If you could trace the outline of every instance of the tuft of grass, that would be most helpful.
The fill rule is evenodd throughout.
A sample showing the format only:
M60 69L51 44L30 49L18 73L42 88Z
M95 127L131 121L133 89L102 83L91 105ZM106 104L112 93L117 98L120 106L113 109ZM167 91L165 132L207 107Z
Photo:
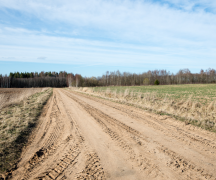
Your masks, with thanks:
M17 101L16 104L12 103L6 107L1 109L0 120L0 173L5 173L12 168L16 167L16 163L18 163L20 155L21 155L22 149L28 143L28 138L32 131L35 127L37 123L38 118L40 115L44 106L48 100L52 93L52 89L46 89L46 90L32 95L18 103Z

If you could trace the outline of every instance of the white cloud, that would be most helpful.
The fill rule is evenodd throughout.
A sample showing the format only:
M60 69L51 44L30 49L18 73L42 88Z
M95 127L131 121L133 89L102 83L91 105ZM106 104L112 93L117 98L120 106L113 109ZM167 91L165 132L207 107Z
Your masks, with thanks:
M16 55L16 61L23 59L21 57L28 55L24 61L39 61L45 59L38 59L38 54L42 57L48 57L45 62L52 62L73 63L85 63L90 64L94 63L113 64L111 63L119 64L123 63L129 65L133 62L143 64L151 62L152 63L177 64L190 62L192 64L205 58L209 64L213 64L213 60L216 59L216 14L214 13L216 8L216 1L204 0L164 0L163 3L155 3L149 0L137 0L133 1L127 0L118 0L114 1L104 0L84 0L80 1L74 0L58 0L54 1L48 0L44 1L40 0L0 0L0 9L7 8L17 10L30 18L38 19L45 25L39 30L29 30L33 27L15 27L7 25L0 25L0 32L1 46L0 53L6 57L11 54ZM211 12L206 12L206 8L211 8Z
M44 60L48 57L45 57L41 56L43 57L39 57L36 59Z
M195 43L179 42L180 47L173 47L169 45L163 46L135 45L122 43L98 41L60 37L53 37L42 35L35 35L34 32L28 34L22 33L23 31L18 30L18 32L14 29L11 34L8 30L0 36L3 45L0 45L0 54L5 57L8 55L12 55L17 58L10 61L37 62L57 63L74 64L81 64L90 65L94 64L113 65L119 65L130 66L136 64L148 65L149 64L162 64L166 65L173 64L186 64L190 61L194 65L197 61L201 61L205 58L205 63L211 63L216 57L215 48L203 49L202 45L196 45ZM11 59L0 58L0 60L9 60ZM39 53L41 57L37 57Z
M197 27L204 29L203 24L207 24L209 21L212 25L216 22L215 15L209 14L202 12L183 12L179 10L169 8L169 7L156 4L150 2L132 1L127 0L123 1L90 0L76 1L71 1L67 0L63 1L43 1L39 0L35 1L25 1L10 0L6 1L3 1L2 6L18 10L35 16L45 21L50 21L54 22L58 21L73 25L84 27L96 27L97 29L108 30L112 30L143 32L156 28L162 30L175 30L188 32L189 28L193 29ZM173 3L186 6L194 6L194 1L187 1L174 1ZM26 3L19 3L24 2ZM186 25L188 26L181 26Z
M210 13L216 13L216 2L211 0L166 0L162 2L168 3L172 5L174 5L175 8L180 8L186 11L202 11L207 9L208 8Z
M1 59L10 60L14 60L16 58L14 57L1 57Z

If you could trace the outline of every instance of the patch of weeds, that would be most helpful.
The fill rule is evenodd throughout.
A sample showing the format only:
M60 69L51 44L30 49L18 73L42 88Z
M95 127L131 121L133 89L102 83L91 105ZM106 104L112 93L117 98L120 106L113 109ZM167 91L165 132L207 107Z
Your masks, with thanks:
M10 129L9 128L8 133L13 134L17 133L16 132L16 129L14 127Z
M7 114L12 114L12 112L11 111L7 111Z

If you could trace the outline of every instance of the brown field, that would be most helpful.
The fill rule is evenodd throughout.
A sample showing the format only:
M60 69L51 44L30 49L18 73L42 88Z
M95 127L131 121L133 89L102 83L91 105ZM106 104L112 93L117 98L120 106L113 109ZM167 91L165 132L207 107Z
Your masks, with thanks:
M135 179L167 179L216 179L216 134L183 122L177 121L169 116L151 113L132 106L121 104L70 90L60 89L53 89L53 95L45 106L43 112L38 121L37 127L30 137L28 145L24 148L19 162L13 171L7 175L13 179L100 179Z
M0 88L0 109L13 103L17 103L27 98L33 94L44 91L48 88Z

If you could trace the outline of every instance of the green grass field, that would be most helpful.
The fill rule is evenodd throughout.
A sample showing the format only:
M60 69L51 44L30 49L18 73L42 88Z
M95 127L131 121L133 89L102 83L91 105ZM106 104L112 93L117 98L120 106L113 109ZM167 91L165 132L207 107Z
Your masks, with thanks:
M165 98L172 99L176 101L186 100L190 98L191 98L192 101L195 101L200 103L204 105L206 105L210 103L215 100L216 100L216 84L188 84L184 85L169 85L149 86L120 86L100 87L94 87L93 90L97 92L98 91L105 91L109 88L112 91L117 91L117 93L122 92L123 94L127 88L129 92L133 91L135 93L141 92L142 93L146 93L155 94L156 97L161 100Z

